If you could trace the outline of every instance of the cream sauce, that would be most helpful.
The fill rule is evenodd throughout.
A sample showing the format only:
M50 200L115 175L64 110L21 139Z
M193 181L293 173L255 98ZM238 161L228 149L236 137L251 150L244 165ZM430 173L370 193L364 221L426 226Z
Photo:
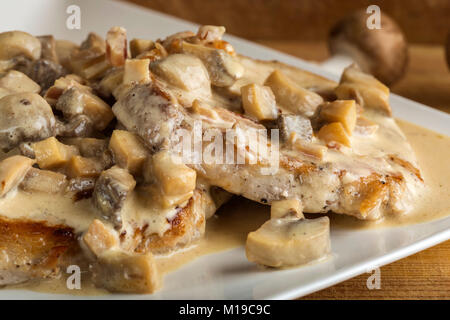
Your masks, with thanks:
M356 228L390 227L425 222L441 218L450 215L450 169L449 165L450 153L450 138L404 121L396 120L410 143L419 163L426 186L423 192L416 196L414 209L407 214L386 217L383 221L372 222L359 220L355 218L341 215L330 215L332 228L338 227L351 229ZM157 262L160 272L166 274L177 269L187 263L202 255L213 253L244 245L248 232L255 230L269 218L269 207L265 206L240 198L235 198L221 208L215 215L207 221L205 237L196 244L191 247L170 255L157 257ZM85 229L92 219L92 213L89 208L90 203L84 200L73 204L71 199L60 201L52 201L52 196L41 194L36 196L35 201L27 201L27 194L18 191L16 195L11 195L1 201L2 214L12 217L19 217L18 212L27 212L37 219L40 211L44 218L59 223L67 223L81 230ZM90 295L105 294L105 291L97 289L86 279L82 284L82 290L68 290L65 285L66 278L57 279L24 285L18 287L43 292L64 293ZM51 213L58 212L58 216Z

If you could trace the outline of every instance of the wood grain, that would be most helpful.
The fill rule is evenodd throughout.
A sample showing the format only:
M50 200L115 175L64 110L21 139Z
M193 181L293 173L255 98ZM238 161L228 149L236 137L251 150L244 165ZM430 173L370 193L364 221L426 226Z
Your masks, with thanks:
M226 26L229 33L251 39L258 39L312 41L322 41L326 39L330 27L347 14L357 9L366 8L370 5L379 5L382 10L392 16L398 23L405 33L410 42L443 44L447 33L450 29L450 1L445 0L318 0L199 0L131 0L131 2L202 24L213 24Z

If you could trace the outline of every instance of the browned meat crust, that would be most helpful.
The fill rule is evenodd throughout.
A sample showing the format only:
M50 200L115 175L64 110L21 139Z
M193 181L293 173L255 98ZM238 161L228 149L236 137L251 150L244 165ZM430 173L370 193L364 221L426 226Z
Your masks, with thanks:
M0 285L4 285L18 283L26 281L32 278L49 278L57 275L59 271L62 255L71 248L77 246L77 241L74 233L71 228L64 226L49 226L44 222L40 222L21 220L11 220L0 217Z

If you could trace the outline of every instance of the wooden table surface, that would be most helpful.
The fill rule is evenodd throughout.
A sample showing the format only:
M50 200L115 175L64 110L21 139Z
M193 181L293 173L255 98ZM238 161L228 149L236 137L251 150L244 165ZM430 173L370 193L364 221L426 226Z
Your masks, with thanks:
M370 274L364 274L334 286L312 294L302 299L450 299L450 241L441 244L388 265L381 268L381 290L369 290L365 284ZM450 113L450 72L446 65L444 50L441 46L421 45L411 45L410 50L410 61L407 73L403 79L393 86L392 91L400 95ZM294 41L257 41L262 44L304 59L319 61L327 58L328 54L325 43L301 43Z

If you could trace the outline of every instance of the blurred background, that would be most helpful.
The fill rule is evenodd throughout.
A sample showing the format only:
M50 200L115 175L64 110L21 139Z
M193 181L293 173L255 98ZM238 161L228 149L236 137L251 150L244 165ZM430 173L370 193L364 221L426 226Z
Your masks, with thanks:
M387 13L398 23L405 35L409 45L410 62L405 76L391 88L393 92L450 113L450 72L447 66L444 47L450 27L450 0L298 0L127 0L130 2L201 24L225 25L228 33L248 39L304 59L319 61L325 60L329 55L326 42L329 31L333 25L351 12L374 4L379 6L383 12Z
M393 92L411 99L450 113L450 71L446 62L445 44L450 27L450 0L281 0L127 0L130 2L201 24L225 25L228 33L245 38L307 60L322 61L328 58L327 37L332 26L350 13L358 9L365 9L370 5L378 5L382 11L389 14L398 24L404 33L408 42L409 62L406 72L402 79L390 87ZM439 245L381 268L382 290L368 290L366 286L367 273L306 297L308 299L430 299L450 297L450 241Z

